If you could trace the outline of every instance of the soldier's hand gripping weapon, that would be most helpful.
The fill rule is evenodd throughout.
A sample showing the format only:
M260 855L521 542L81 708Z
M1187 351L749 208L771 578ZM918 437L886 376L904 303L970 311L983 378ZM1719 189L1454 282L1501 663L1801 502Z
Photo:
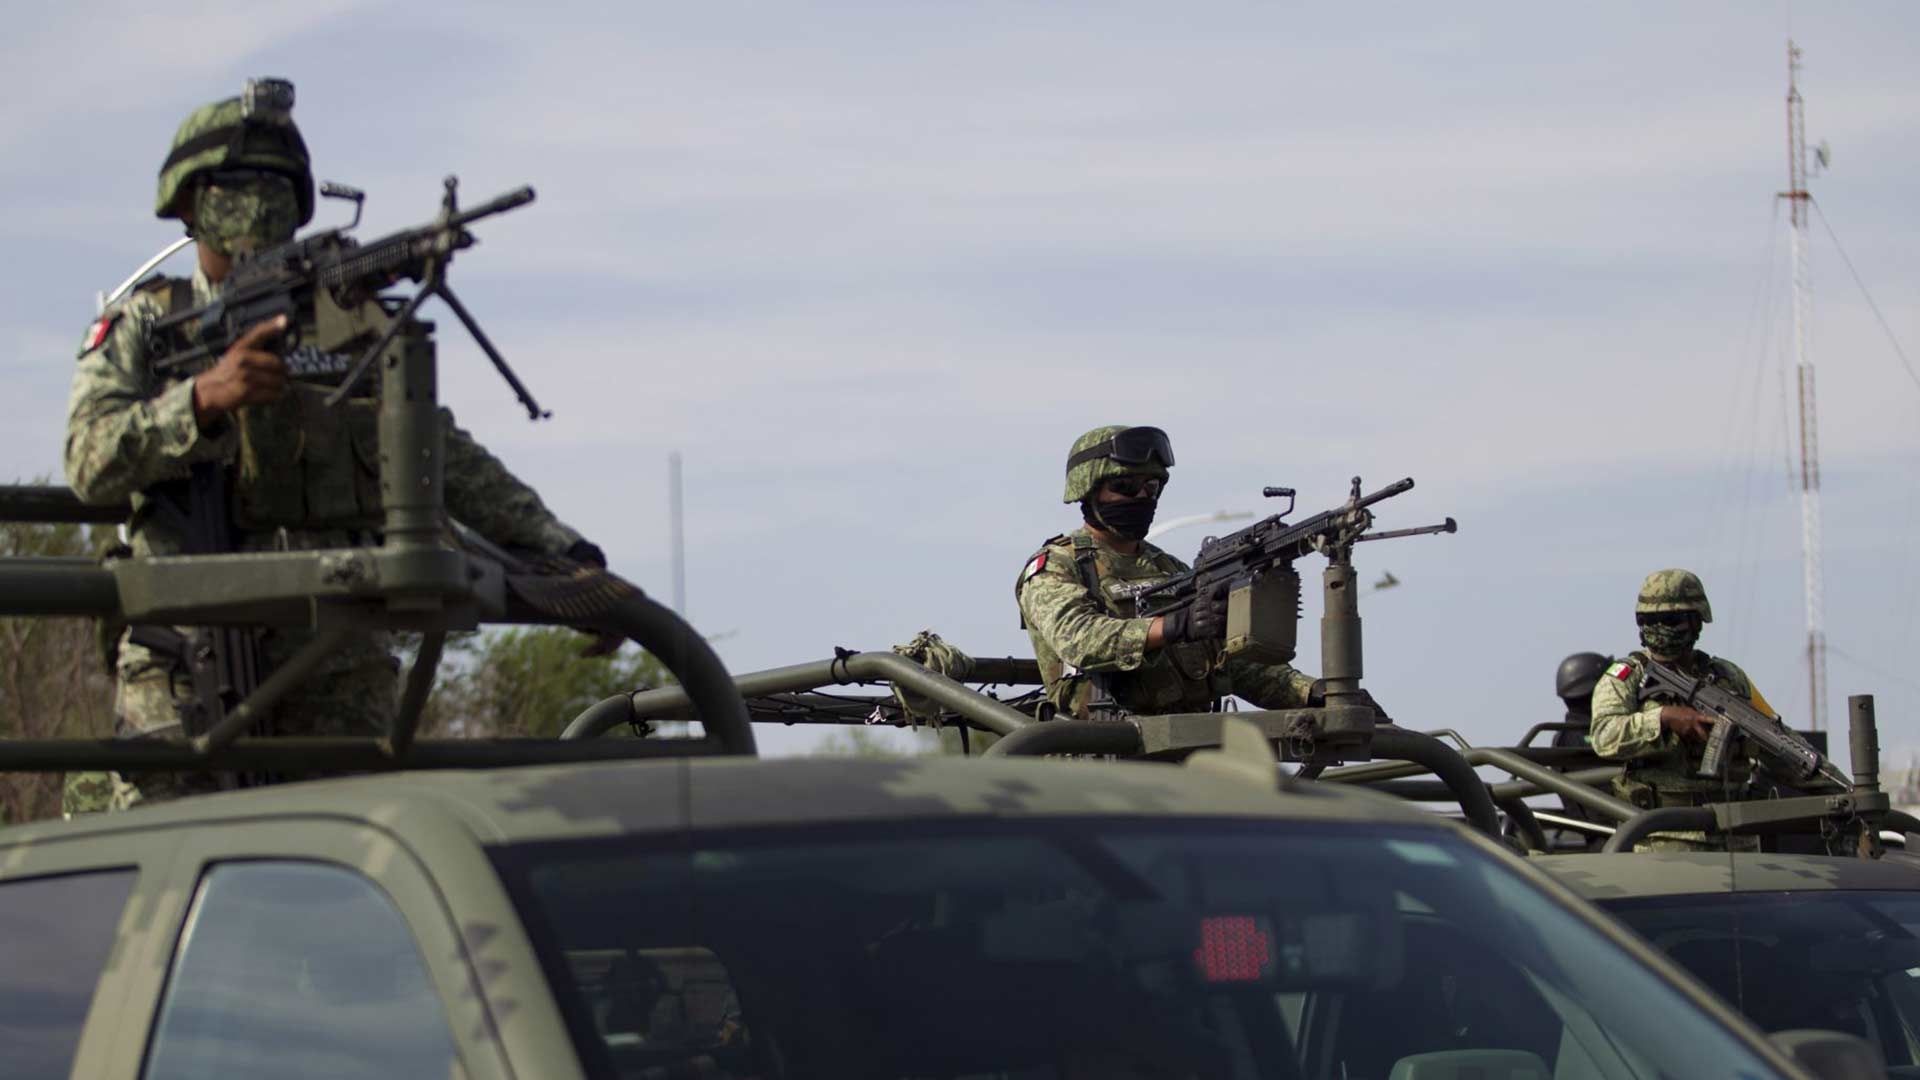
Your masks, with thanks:
M1136 610L1141 617L1162 614L1225 590L1228 596L1227 651L1233 654L1253 650L1255 659L1290 660L1299 608L1300 580L1291 563L1315 551L1343 563L1355 542L1458 531L1452 517L1437 525L1373 532L1373 505L1414 488L1410 477L1365 495L1356 476L1348 500L1340 506L1293 523L1283 520L1294 511L1294 489L1265 487L1263 496L1287 498L1287 509L1230 534L1204 541L1192 569L1137 593Z
M344 311L377 298L379 291L403 280L419 282L421 288L394 313L384 333L345 370L309 370L297 361L289 364L293 377L338 376L338 384L326 400L330 406L342 401L428 297L439 296L452 310L512 388L533 420L546 416L447 283L446 272L453 255L477 242L465 226L528 204L536 198L531 187L522 186L475 207L460 209L456 199L457 178L448 176L440 214L433 221L363 243L346 234L358 221L361 192L338 185L323 185L322 193L356 202L354 221L342 228L324 230L260 252L241 256L222 284L220 294L208 304L158 318L151 329L155 371L165 374L212 363L253 325L283 314L288 319L283 351L297 350L301 328L312 323L316 298L323 292Z
M1643 698L1668 701L1697 709L1713 719L1698 775L1702 777L1721 777L1735 736L1744 738L1764 767L1790 782L1801 785L1819 777L1844 789L1852 787L1849 777L1808 742L1778 719L1758 709L1747 696L1736 693L1711 675L1694 677L1651 657L1644 664L1640 694Z

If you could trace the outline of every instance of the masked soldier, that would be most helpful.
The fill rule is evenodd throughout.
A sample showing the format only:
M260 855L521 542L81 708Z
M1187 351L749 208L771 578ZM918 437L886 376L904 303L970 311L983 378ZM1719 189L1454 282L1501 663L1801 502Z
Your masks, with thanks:
M1743 796L1750 776L1746 763L1729 754L1726 777L1704 777L1697 775L1713 718L1689 706L1641 699L1642 671L1648 655L1695 676L1709 675L1768 715L1776 715L1745 673L1732 662L1695 649L1703 625L1713 618L1701 580L1689 570L1671 569L1650 573L1641 587L1635 608L1642 649L1610 667L1593 688L1590 737L1593 749L1602 757L1625 761L1625 772L1615 785L1621 797L1639 807L1694 806ZM1691 850L1707 846L1704 833L1661 833L1648 846Z
M1315 680L1286 664L1264 665L1224 658L1226 596L1204 597L1188 607L1151 618L1135 617L1136 593L1188 568L1178 559L1144 541L1174 460L1167 436L1156 427L1105 426L1086 433L1072 445L1067 461L1063 503L1079 503L1084 524L1073 532L1051 538L1028 562L1018 577L1015 594L1044 679L1047 699L1058 713L1082 719L1098 718L1117 710L1143 715L1210 710L1226 695L1237 694L1265 708L1303 707L1315 702Z
M131 498L130 543L137 557L221 550L314 549L378 543L381 514L375 401L364 395L331 409L322 403L328 387L292 380L276 345L289 328L282 317L255 326L202 371L159 374L149 330L160 317L211 301L237 258L288 241L314 214L314 187L307 148L291 117L294 87L281 79L250 80L245 94L197 109L180 126L158 175L157 217L180 220L196 243L197 269L190 279L149 278L93 323L82 341L71 393L65 452L66 477L81 500L101 505ZM449 513L497 543L605 565L598 549L551 515L538 496L454 423L445 410L445 499ZM378 734L396 713L397 666L386 633L370 633L351 640L269 714L266 729L278 734ZM188 667L197 649L192 628L135 626L120 637L115 661L119 733L179 738L204 728L209 706ZM348 359L373 343L386 315L373 301L333 322L360 331L346 340L331 341L315 327L302 327L302 353L335 348L324 360ZM309 631L278 628L242 636L260 679L312 637ZM212 776L152 776L113 786L115 803L219 786ZM422 326L397 335L393 348L433 348ZM99 776L68 784L77 797L100 793ZM376 394L378 379L368 379L359 394Z

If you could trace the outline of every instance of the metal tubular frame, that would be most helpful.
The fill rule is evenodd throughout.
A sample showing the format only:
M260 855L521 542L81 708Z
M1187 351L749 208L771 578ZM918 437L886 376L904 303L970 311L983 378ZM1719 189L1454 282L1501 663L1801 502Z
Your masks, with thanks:
M1529 851L1548 851L1548 842L1539 821L1530 808L1519 798L1495 799L1496 806L1505 813Z
M731 680L732 692L741 699L804 692L835 685L887 683L904 687L951 711L972 726L1001 735L1009 735L1035 723L1031 717L893 652L848 652L832 659L744 674ZM685 719L690 705L686 687L669 686L621 695L596 703L572 721L560 737L569 740L590 738L631 720ZM1037 669L1031 662L1008 658L976 662L975 676L986 682L1013 682L1038 681ZM627 704L623 711L618 702L623 698Z
M388 743L390 752L396 755L404 755L412 745L419 721L432 686L447 637L443 631L424 634L421 647L409 672L393 729L389 734Z
M1142 752L1143 742L1140 729L1130 721L1057 720L1031 724L998 740L984 752L983 756L1040 756L1057 753L1133 755Z
M1602 853L1615 853L1632 850L1635 844L1657 832L1684 831L1710 832L1717 830L1716 816L1712 807L1663 807L1640 812L1623 822L1603 846Z
M51 524L68 523L116 524L125 522L131 513L131 506L125 502L103 505L84 504L69 488L44 485L0 485L0 522L39 523Z
M1418 763L1432 772L1453 790L1469 822L1486 834L1498 838L1501 833L1497 810L1487 789L1464 756L1438 739L1420 732L1382 726L1375 729L1372 741L1372 753L1379 758L1389 758Z
M193 747L203 757L213 754L232 743L262 718L287 693L314 672L348 637L347 627L329 627L304 645L209 731L193 739Z

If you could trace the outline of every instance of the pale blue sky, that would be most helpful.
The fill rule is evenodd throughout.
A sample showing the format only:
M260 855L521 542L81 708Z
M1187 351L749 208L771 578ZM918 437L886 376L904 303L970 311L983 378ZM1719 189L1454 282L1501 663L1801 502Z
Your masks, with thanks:
M1392 569L1406 584L1366 599L1369 684L1402 722L1502 742L1555 713L1551 671L1567 651L1632 647L1631 596L1646 571L1677 563L1703 573L1720 617L1702 644L1739 660L1789 715L1804 715L1797 504L1787 490L1783 390L1785 234L1770 205L1784 181L1784 6L1776 4L717 4L78 4L47 8L0 46L9 107L0 121L0 228L13 268L0 295L0 359L16 418L0 429L0 472L57 472L70 359L93 298L176 233L150 216L154 170L181 115L259 73L292 77L319 174L369 189L368 232L426 218L450 170L472 199L531 182L536 205L485 227L453 279L555 419L532 425L462 336L443 336L443 395L466 424L645 587L666 596L665 456L686 456L690 613L738 671L894 644L929 626L979 655L1025 652L1010 587L1026 556L1075 517L1057 502L1061 461L1074 435L1101 422L1159 423L1181 457L1163 513L1253 507L1262 484L1291 484L1310 508L1339 499L1349 476L1420 481L1381 515L1389 526L1458 517L1459 535L1362 548L1363 574ZM1912 668L1919 396L1816 225L1814 356L1820 371L1834 717L1848 692L1877 691L1889 746L1920 746L1920 673ZM1920 8L1891 2L1825 4L1798 12L1809 133L1834 145L1834 170L1814 190L1901 340L1920 350L1920 225L1910 207L1920 163ZM1302 666L1314 667L1311 590ZM1188 556L1200 529L1169 538Z

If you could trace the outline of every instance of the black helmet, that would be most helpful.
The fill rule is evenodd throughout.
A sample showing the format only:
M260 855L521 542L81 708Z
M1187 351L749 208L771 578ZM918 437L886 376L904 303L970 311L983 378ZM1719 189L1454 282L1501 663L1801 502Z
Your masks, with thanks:
M1610 657L1595 652L1583 652L1569 655L1560 663L1556 675L1556 696L1569 700L1590 697L1600 677L1613 662Z

